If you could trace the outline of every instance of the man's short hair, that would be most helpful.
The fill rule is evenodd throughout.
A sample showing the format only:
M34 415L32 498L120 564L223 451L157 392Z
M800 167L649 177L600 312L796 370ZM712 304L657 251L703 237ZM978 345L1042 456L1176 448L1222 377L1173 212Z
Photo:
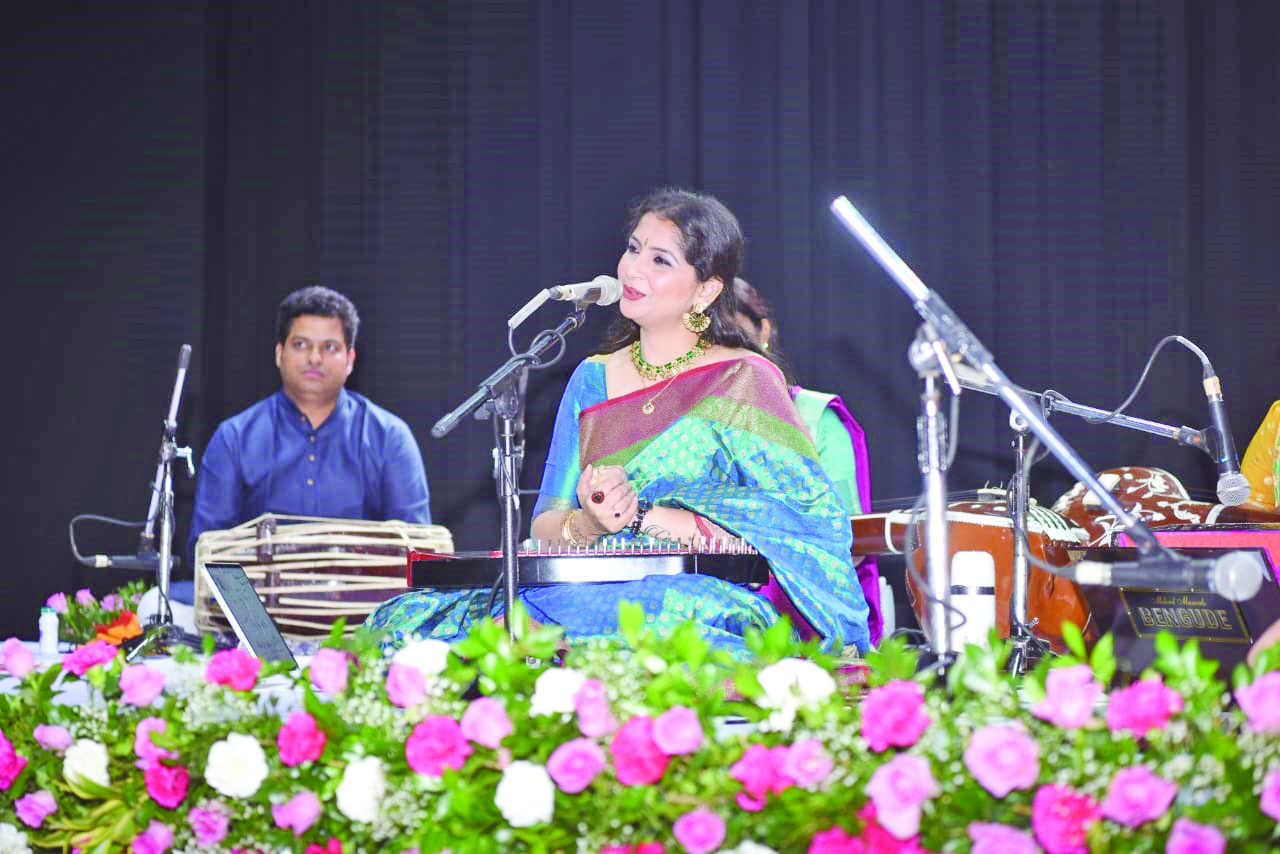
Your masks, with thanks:
M332 289L318 285L301 288L287 295L280 304L277 313L278 341L282 346L286 343L293 320L300 315L309 315L339 318L342 324L346 347L351 348L355 346L359 323L359 316L353 303L344 295Z

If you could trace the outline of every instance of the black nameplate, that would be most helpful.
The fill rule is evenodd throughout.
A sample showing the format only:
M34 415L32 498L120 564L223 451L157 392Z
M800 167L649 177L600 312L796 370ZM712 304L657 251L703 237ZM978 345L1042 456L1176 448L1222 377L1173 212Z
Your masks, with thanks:
M1215 594L1204 592L1168 592L1125 589L1119 593L1136 636L1140 638L1152 638L1160 631L1167 631L1181 640L1195 639L1204 642L1247 644L1252 642L1245 620L1237 604Z

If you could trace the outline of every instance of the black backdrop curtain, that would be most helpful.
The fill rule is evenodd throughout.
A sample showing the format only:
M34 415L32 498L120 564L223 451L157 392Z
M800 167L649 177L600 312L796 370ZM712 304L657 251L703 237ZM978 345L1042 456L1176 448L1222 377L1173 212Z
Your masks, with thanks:
M907 300L826 212L831 198L844 192L986 343L1015 381L1104 407L1123 399L1159 337L1180 332L1204 346L1221 374L1241 449L1279 389L1276 196L1280 195L1280 6L1247 0L860 0L592 2L411 2L407 0L181 0L169 3L17 3L3 35L0 246L20 393L4 423L10 555L0 632L32 636L37 607L50 592L87 586L104 593L123 579L76 567L66 550L66 523L76 512L142 517L179 344L190 341L196 352L180 415L181 438L200 453L218 421L275 389L273 308L287 290L317 281L348 292L365 318L352 386L406 418L423 446L435 515L465 548L498 543L489 423L468 421L441 441L428 428L506 357L506 318L540 288L614 271L625 203L657 184L691 185L719 196L739 215L749 239L746 275L776 307L783 346L805 385L842 394L869 433L877 501L917 490L914 427L920 385L904 356L918 322ZM1058 417L1054 421L1093 466L1163 465L1194 489L1213 486L1209 458L1147 436ZM994 398L965 394L953 489L1006 481L1011 462L1006 414ZM555 404L571 366L596 343L609 311L596 309L560 364L531 376L523 487L536 489ZM1198 427L1207 422L1196 361L1173 350L1160 359L1133 414ZM132 533L86 526L84 551L131 551ZM1045 463L1033 475L1033 493L1049 502L1072 484L1059 467ZM185 538L192 484L179 474L179 543ZM555 324L563 306L538 312L521 333Z

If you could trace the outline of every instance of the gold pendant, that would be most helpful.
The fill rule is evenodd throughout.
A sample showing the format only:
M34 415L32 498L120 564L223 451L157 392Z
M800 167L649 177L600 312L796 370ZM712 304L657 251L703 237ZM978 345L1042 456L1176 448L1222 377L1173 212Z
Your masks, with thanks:
M646 415L651 415L655 409L654 405L652 401L647 401L642 407L642 413Z

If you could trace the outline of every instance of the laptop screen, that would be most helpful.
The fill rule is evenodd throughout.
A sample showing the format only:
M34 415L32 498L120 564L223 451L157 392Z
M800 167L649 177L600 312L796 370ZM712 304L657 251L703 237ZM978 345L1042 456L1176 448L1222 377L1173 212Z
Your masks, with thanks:
M201 567L219 604L241 643L254 656L265 660L290 662L296 668L296 662L286 642L258 596L241 565L232 563L205 563Z

